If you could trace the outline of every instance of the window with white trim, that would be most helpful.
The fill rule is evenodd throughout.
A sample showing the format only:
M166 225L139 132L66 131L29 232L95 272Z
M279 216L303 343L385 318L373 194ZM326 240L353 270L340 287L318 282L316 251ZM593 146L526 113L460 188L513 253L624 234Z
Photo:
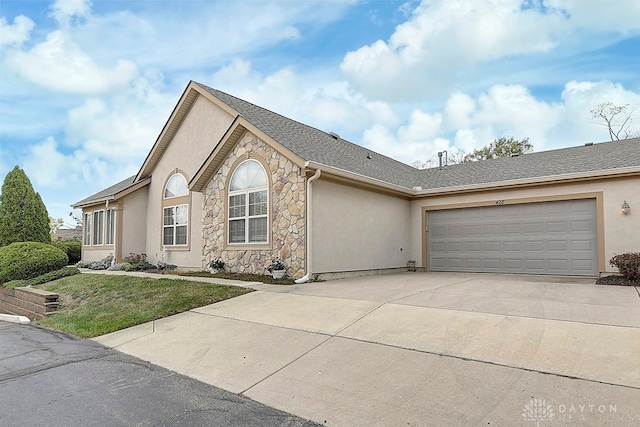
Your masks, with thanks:
M106 231L105 244L109 245L113 245L115 242L115 221L116 211L113 209L108 209L106 212Z
M164 197L165 199L187 195L188 195L188 189L186 180L180 173L174 173L167 182L164 193Z
M179 173L175 173L168 180L164 191L163 214L163 227L162 242L163 246L184 246L188 245L188 225L189 209L188 198L189 192L186 179Z
M93 213L93 234L92 245L103 245L104 221L104 211L100 210Z
M92 225L91 220L92 216L91 213L85 213L84 216L83 226L84 228L84 242L83 240L84 245L91 245Z
M187 245L188 208L188 205L183 205L168 207L164 208L163 223L163 245L169 246L176 245Z
M230 181L228 201L228 240L229 244L252 243L266 243L268 239L268 180L264 169L260 163L254 160L247 160L237 167Z

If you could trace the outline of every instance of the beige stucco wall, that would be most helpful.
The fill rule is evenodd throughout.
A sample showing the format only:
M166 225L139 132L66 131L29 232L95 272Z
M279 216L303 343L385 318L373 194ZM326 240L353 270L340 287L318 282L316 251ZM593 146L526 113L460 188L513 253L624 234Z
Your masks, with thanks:
M181 126L153 171L149 192L147 211L146 250L149 262L156 263L162 260L162 226L163 210L162 206L164 187L168 178L177 170L183 174L188 182L192 178L233 121L233 117L208 100L200 96L194 103ZM164 254L164 262L179 266L200 268L202 264L202 193L190 193L189 242L188 248L169 248Z
M102 246L87 248L83 245L81 260L87 262L98 261L110 255L113 255L114 253L113 245L106 246Z
M299 167L272 147L248 131L236 145L205 189L202 267L206 267L213 258L220 257L224 260L226 270L234 272L245 272L259 274L267 274L266 269L274 259L280 258L287 268L286 273L288 277L299 278L304 274L305 264L305 178ZM269 221L270 240L267 244L247 245L233 245L227 243L227 188L230 175L238 164L248 158L255 159L263 165L270 181L269 201L270 207Z
M119 222L116 226L118 233L116 238L121 250L119 258L125 257L132 253L137 254L145 253L146 249L146 218L148 194L148 187L143 187L123 198L120 205L121 215L116 216Z
M450 205L477 204L492 205L498 200L503 200L507 203L520 200L525 201L538 201L551 200L558 197L567 199L578 198L588 193L602 193L602 209L597 213L602 219L604 233L603 242L599 242L599 246L604 247L604 253L597 254L607 272L616 272L615 268L611 267L608 262L613 255L631 251L640 251L640 183L640 178L632 178L600 180L595 182L578 182L570 184L555 185L486 192L433 197L411 201L411 220L412 234L411 251L415 256L419 266L423 266L423 236L425 232L423 222L423 207L440 207ZM621 213L621 205L625 199L631 207L631 212L628 216Z
M321 178L312 183L312 217L313 221L312 234L312 273L338 272L405 267L409 259L415 259L411 252L411 203L406 200L326 181Z

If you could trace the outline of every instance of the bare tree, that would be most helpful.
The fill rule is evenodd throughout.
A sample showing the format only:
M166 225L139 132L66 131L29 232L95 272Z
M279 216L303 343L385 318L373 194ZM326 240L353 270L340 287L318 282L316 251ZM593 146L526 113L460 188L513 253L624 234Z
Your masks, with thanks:
M590 111L590 115L593 122L607 128L611 141L625 139L638 135L638 130L633 126L632 119L632 115L636 108L630 108L629 104L617 105L611 102L605 102L597 105Z
M75 209L69 213L69 217L73 220L75 224L72 225L72 227L82 227L83 223L83 218L82 211L77 209Z

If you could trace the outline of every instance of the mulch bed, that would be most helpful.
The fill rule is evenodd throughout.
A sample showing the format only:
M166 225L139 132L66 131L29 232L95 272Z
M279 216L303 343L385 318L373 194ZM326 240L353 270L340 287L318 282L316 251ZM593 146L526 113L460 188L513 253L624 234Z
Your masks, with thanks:
M290 278L275 279L269 275L262 275L246 273L239 273L221 272L213 274L203 271L197 271L199 272L178 273L179 276L189 276L204 277L219 278L255 282L261 282L266 284L287 285L291 285L295 284L294 280Z
M599 278L596 282L597 285L608 285L629 286L640 286L640 280L629 280L621 276L613 275Z

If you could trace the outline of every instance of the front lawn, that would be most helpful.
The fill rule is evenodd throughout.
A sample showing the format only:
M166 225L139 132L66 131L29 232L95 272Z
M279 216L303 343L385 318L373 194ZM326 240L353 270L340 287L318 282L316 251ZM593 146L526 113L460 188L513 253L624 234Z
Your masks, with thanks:
M251 292L253 290L240 287L225 286L185 280L162 278L158 279L121 276L80 274L37 286L36 288L58 293L61 303L57 314L39 321L39 324L83 338L91 338L156 319L179 313Z

